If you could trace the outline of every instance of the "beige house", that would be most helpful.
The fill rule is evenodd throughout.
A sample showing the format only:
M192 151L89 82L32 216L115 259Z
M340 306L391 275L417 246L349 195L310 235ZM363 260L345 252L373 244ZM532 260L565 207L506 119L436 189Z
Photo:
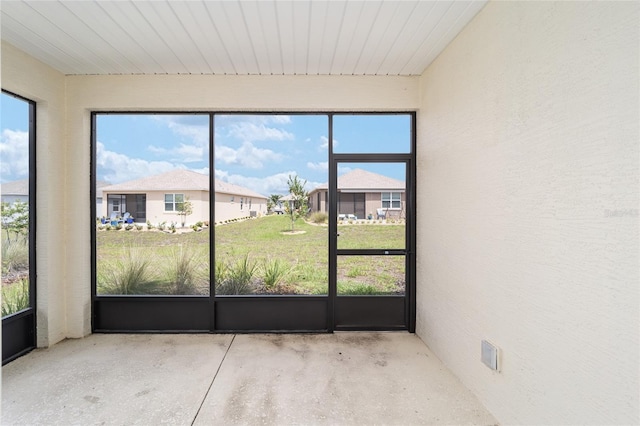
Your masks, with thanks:
M367 219L370 214L373 219L384 218L404 218L406 213L405 182L382 175L360 169L356 169L338 177L338 215L347 217L354 216L359 219ZM328 212L328 187L326 183L317 187L309 193L309 200L311 212L321 211Z
M219 222L240 217L258 217L267 213L267 198L259 193L243 187L222 181L215 180L215 222Z
M140 224L149 221L153 224L164 222L180 224L182 219L179 213L181 203L188 199L192 204L192 213L186 217L186 226L200 221L209 221L209 176L184 169L176 169L165 173L108 186L102 187L103 198L107 201L103 205L101 215L105 217L122 216L127 212ZM243 217L263 215L266 211L266 198L258 193L236 185L215 180L215 222Z
M4 183L0 184L0 191L1 201L11 204L18 201L28 203L29 199L29 179L21 179L23 180L18 180Z

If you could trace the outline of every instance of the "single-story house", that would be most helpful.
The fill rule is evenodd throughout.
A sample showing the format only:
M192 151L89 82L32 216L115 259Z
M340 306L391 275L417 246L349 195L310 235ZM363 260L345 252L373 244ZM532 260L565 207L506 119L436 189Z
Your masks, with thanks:
M356 169L338 177L338 215L353 215L360 219L364 219L371 215L373 219L382 218L404 218L406 213L406 187L405 182L382 175L360 169ZM309 194L310 212L320 211L328 212L328 184L324 183L312 190Z
M28 203L29 199L29 179L23 179L21 180L13 181L0 184L0 193L1 201L12 204L17 201Z
M215 222L218 222L231 219L250 216L251 217L260 216L267 213L267 197L264 196L254 191L241 186L222 181L215 179Z
M101 215L107 217L115 214L120 216L128 211L138 224L149 221L153 224L164 222L182 223L179 213L179 205L187 199L192 205L192 213L186 217L186 226L201 221L209 221L209 195L210 179L207 175L183 169L176 169L165 173L102 187L103 197L108 201L103 206ZM215 222L244 217L266 214L266 197L246 188L217 180L215 180Z
M106 181L102 181L98 180L97 182L96 180L96 212L102 212L103 198L103 194L102 187L111 185L110 183Z

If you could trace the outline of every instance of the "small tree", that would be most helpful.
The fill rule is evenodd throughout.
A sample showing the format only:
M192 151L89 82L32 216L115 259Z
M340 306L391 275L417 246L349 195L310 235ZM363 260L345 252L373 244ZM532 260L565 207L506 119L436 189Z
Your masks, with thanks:
M276 194L271 194L267 200L267 205L268 211L273 211L274 207L276 207L280 201L282 197L280 195Z
M176 207L177 212L181 219L181 227L184 228L187 216L193 214L193 205L188 196L185 196L183 203L178 203Z
M20 201L16 201L13 203L2 202L0 209L1 224L3 229L5 229L8 243L10 242L10 233L14 232L17 241L21 235L28 235L29 225L29 207L27 203Z
M294 225L296 220L306 215L308 207L308 194L304 188L307 182L306 180L302 181L296 176L289 175L288 182L289 191L291 196L290 200L285 205L285 211L291 220L291 231L294 231Z

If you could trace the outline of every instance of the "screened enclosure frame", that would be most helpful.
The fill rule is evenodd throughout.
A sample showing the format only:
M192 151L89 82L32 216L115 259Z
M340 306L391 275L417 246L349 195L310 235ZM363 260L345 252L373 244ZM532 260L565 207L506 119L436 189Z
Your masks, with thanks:
M336 330L402 330L415 331L415 199L416 113L411 111L387 112L334 112L240 111L93 111L91 115L91 251L91 293L92 301L91 324L92 332L140 332L191 333L213 332L218 333L285 332L332 332ZM353 115L408 115L410 122L410 152L403 154L334 154L329 142L328 161L330 166L335 158L350 158L362 162L372 161L401 162L407 164L407 173L406 268L406 290L404 296L337 296L336 269L337 250L331 219L328 228L329 249L327 295L270 295L266 294L246 295L216 295L212 268L209 283L209 295L102 295L97 293L97 230L94 220L98 217L96 209L97 117L101 115L186 115L190 114L207 115L209 124L209 220L210 224L209 243L209 264L213 267L216 253L215 240L215 175L214 171L215 147L215 116L258 116L279 115L302 116L327 116L328 140L333 141L333 117ZM355 313L393 306L394 311L389 322L382 321L371 323L364 321L340 325L335 312L344 312L345 306L353 308ZM338 200L329 194L331 212ZM335 183L329 170L329 189ZM397 320L398 314L403 318L400 324Z
M27 353L35 348L37 344L37 288L36 283L37 279L36 256L36 172L36 102L6 90L2 89L2 93L28 103L28 116L29 183L28 187L29 195L28 199L29 217L28 236L29 270L29 307L20 311L2 318L2 361L3 365Z

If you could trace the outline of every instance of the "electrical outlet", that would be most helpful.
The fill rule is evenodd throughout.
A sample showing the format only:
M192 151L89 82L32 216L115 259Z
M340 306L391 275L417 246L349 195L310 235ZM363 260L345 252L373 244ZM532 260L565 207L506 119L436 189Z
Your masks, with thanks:
M481 345L481 361L488 367L493 370L498 370L498 353L499 351L497 347L486 340L482 340Z

